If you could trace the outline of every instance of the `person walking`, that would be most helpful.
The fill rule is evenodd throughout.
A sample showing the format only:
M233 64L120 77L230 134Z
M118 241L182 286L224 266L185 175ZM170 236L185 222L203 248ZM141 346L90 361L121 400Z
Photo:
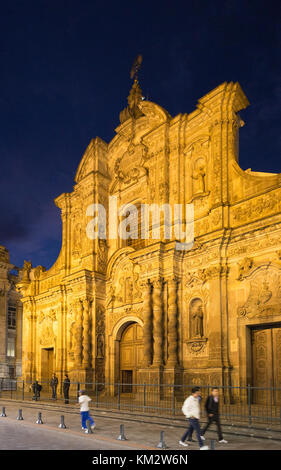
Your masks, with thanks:
M52 399L55 400L57 399L57 394L58 378L57 379L56 374L54 373L51 380L50 384L52 389Z
M65 374L65 376L63 384L63 390L65 402L65 404L69 404L69 392L70 384L70 380L67 374Z
M86 421L89 420L90 422L91 428L94 429L95 427L95 423L89 412L89 403L92 399L87 395L86 394L84 390L79 390L79 399L80 407L81 419L82 429L86 431L87 429Z
M182 437L178 444L186 447L189 445L185 442L187 438L191 439L192 434L193 430L195 430L199 444L200 450L207 450L210 448L202 443L205 438L201 438L200 424L199 419L200 421L200 403L199 398L201 394L199 386L192 388L192 393L185 401L183 405L182 410L183 414L185 415L189 422L189 427Z
M218 388L214 387L213 386L211 393L207 398L205 405L206 413L207 413L208 421L206 425L202 431L202 433L201 438L205 434L210 425L214 422L216 423L219 441L221 443L225 443L226 445L227 441L223 438L223 436L221 428L219 412L219 392Z

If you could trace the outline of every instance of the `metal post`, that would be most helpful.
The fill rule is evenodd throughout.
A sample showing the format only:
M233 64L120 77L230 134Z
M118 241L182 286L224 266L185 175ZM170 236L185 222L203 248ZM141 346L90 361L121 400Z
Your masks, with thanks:
M79 402L79 396L80 384L78 381L77 386L77 402Z
M210 440L210 450L215 450L215 441L214 440Z
M96 407L98 407L98 385L96 382L95 386L96 384Z
M146 408L146 385L144 382L143 395L143 412L145 412Z
M163 448L163 449L167 448L167 447L164 441L164 431L160 431L160 441L158 445L157 444L157 448Z
M5 407L2 407L2 414L1 412L0 417L6 417L7 416L5 412Z
M120 382L118 382L118 410L120 410Z
M120 434L118 438L116 439L119 440L123 441L127 440L124 434L124 426L122 423L120 426Z
M249 421L249 425L253 424L252 423L251 412L251 388L249 384L247 385L248 401L248 407Z
M173 394L172 396L173 401L172 403L173 409L172 412L174 417L175 415L175 384L173 384Z
M61 415L61 421L59 426L57 427L64 429L66 429L66 426L64 422L64 417L65 416Z
M42 417L42 413L40 412L38 412L38 418L36 422L36 424L43 424Z
M16 419L19 420L23 420L22 411L22 409L19 409L19 413Z
M24 387L25 383L24 385L24 379L23 381L22 394L22 399L24 402Z

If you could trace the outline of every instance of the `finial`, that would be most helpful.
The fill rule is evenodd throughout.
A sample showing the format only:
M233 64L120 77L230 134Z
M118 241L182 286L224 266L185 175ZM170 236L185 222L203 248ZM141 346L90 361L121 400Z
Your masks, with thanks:
M130 75L130 76L132 80L135 76L135 80L133 81L138 81L138 72L141 66L142 62L142 56L140 53L135 59L132 67Z

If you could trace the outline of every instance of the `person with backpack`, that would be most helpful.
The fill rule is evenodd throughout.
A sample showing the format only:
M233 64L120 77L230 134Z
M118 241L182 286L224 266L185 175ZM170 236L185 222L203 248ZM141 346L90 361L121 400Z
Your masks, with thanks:
M200 450L207 450L210 448L202 443L205 438L201 438L200 424L199 419L200 421L200 403L199 398L201 394L199 386L192 388L192 393L185 401L183 405L182 410L183 414L185 415L189 422L189 427L182 437L178 444L186 447L189 445L184 441L188 438L191 438L193 430L195 430L199 444Z
M206 413L207 413L208 421L206 425L202 431L202 433L201 438L205 434L210 425L214 422L216 423L219 441L219 443L225 443L225 445L228 441L224 440L221 428L219 412L219 392L218 388L214 387L213 386L211 393L207 398L205 405Z

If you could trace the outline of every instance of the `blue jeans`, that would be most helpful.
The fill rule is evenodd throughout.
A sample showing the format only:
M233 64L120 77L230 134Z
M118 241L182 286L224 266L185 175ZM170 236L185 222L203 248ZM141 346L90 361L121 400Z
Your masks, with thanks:
M197 437L199 445L199 447L202 447L204 445L202 440L201 438L201 434L199 420L195 418L188 418L189 423L190 425L189 427L182 437L181 440L183 443L187 438L187 437L191 438L193 430L195 430Z
M94 423L94 420L92 418L89 413L89 411L82 411L81 413L81 417L82 427L83 429L87 429L86 421L89 420L90 422L91 427Z

